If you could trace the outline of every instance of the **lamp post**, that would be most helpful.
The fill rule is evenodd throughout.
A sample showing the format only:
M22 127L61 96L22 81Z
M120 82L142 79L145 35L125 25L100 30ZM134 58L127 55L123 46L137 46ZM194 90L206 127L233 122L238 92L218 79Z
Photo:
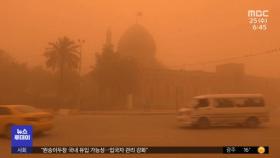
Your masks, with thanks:
M78 39L78 43L80 48L79 52L80 58L79 67L78 65L79 73L79 81L78 96L78 103L77 110L79 111L81 108L81 97L82 89L81 91L82 82L81 84L82 80L82 49L83 45L85 42L85 40Z

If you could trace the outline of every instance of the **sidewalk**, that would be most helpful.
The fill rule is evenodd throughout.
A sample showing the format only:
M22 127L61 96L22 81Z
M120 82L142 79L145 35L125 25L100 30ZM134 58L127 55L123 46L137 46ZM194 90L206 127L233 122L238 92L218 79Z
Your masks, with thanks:
M151 111L80 111L79 114L90 115L156 115L154 114L159 115L164 115L168 114L172 115L176 113L175 110L155 110Z
M87 110L68 109L61 109L57 112L55 113L58 115L172 115L176 114L176 111L174 110L150 110L145 111L141 110L141 111L132 110L128 110L112 111L114 110L108 111L97 111L91 110L85 111Z

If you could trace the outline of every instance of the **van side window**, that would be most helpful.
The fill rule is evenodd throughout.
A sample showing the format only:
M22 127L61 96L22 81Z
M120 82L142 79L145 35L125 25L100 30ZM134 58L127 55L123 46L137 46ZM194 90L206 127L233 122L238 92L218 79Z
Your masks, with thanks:
M246 98L234 98L233 101L234 101L234 105L238 107L245 107L245 104Z
M11 112L8 108L4 107L0 107L0 116L3 115L10 115L11 113Z
M234 104L232 100L230 99L222 98L220 99L216 99L216 107L221 108L235 107L234 106Z
M265 106L264 100L261 98L247 98L244 103L244 106L247 107L261 107Z
M195 107L196 108L208 107L209 105L209 100L207 99L199 99L198 98L197 103Z

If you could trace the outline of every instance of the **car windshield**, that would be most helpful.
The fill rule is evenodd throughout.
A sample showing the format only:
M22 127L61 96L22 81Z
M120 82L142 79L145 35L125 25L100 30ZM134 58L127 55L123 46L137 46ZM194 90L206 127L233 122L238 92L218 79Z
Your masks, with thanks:
M17 105L16 110L22 113L28 113L37 112L40 110L31 106L27 106L23 105L24 106L18 106Z

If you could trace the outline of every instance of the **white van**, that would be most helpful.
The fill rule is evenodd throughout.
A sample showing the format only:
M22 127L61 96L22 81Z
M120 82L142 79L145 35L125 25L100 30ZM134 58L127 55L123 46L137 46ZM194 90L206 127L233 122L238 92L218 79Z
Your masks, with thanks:
M263 95L259 94L216 94L214 95L205 95L194 97L192 102L189 106L179 109L177 116L180 125L187 126L193 126L202 128L206 128L210 126L219 126L240 125L248 127L257 127L261 124L269 121L269 113L265 104Z

